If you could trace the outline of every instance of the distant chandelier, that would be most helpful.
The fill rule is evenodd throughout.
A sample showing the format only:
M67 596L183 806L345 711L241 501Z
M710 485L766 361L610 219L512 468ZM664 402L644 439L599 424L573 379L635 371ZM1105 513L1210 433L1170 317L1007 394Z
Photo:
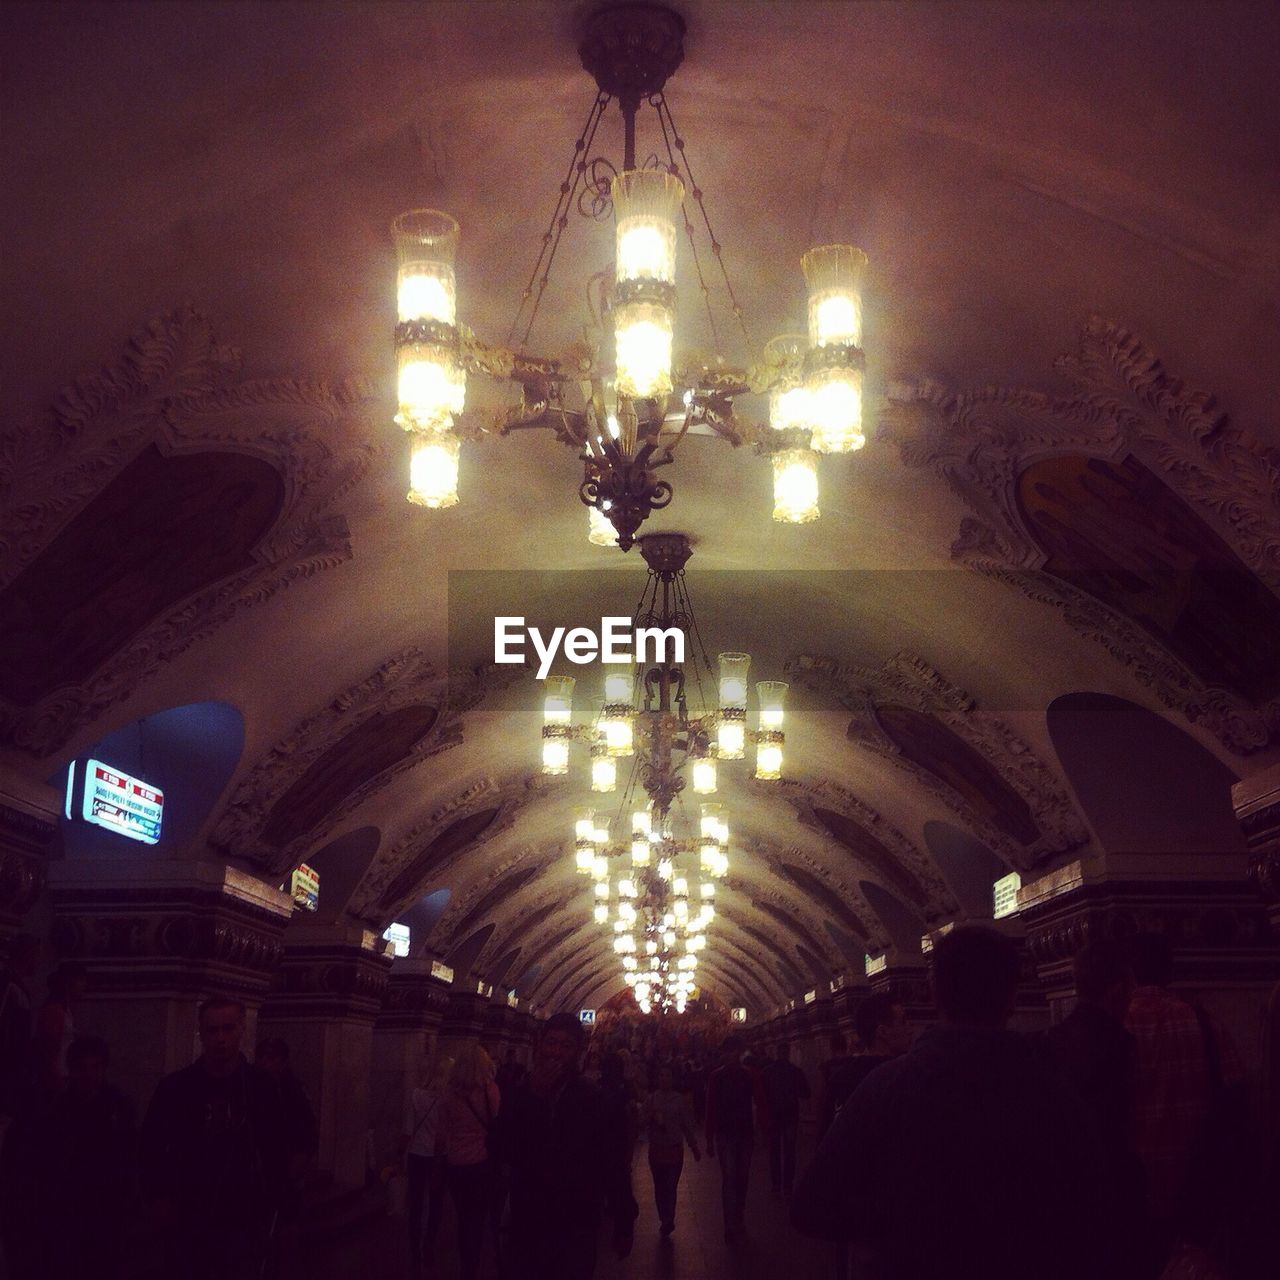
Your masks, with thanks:
M729 872L729 824L723 806L711 803L683 806L686 789L701 797L716 794L718 760L743 760L748 742L756 746L755 778L778 781L783 768L785 682L758 682L759 728L747 726L749 654L727 652L719 656L718 706L688 707L691 693L702 703L700 666L710 669L683 576L692 548L685 534L649 534L638 539L649 575L633 616L633 628L684 636L685 661L639 661L618 674L606 674L599 712L588 724L573 724L574 677L548 677L544 701L543 773L562 776L569 770L571 743L589 746L593 792L616 794L619 762L631 759L631 771L616 808L579 808L574 817L574 869L593 881L595 923L613 926L615 949L642 1012L671 1007L681 1013L691 992L707 929L714 916L715 883Z
M591 541L628 550L649 513L669 505L673 486L656 475L690 431L754 446L773 460L775 520L800 524L818 518L817 454L850 452L863 446L862 251L843 244L813 248L800 259L809 296L807 335L785 335L766 344L762 363L745 370L730 369L719 357L720 333L685 197L691 195L722 276L733 316L747 333L710 219L664 95L665 82L683 60L684 20L656 4L626 3L606 7L590 18L578 53L599 87L559 192L558 200L504 348L484 345L458 320L455 267L460 225L448 214L424 208L399 215L392 227L398 254L398 422L412 438L409 501L436 509L457 504L459 453L463 440L525 428L549 428L578 452L585 468L578 495L589 509ZM563 361L529 354L526 349L571 209L588 216L615 218L614 268L599 279L602 297L586 342ZM717 350L716 361L674 361L677 214L686 234ZM519 384L520 402L488 418L464 411L469 373ZM625 124L622 169L591 151L599 123L611 101L617 101ZM636 117L642 103L654 108L665 154L636 165ZM748 392L769 397L767 429L734 415L734 400ZM612 329L612 364L605 349L605 329Z

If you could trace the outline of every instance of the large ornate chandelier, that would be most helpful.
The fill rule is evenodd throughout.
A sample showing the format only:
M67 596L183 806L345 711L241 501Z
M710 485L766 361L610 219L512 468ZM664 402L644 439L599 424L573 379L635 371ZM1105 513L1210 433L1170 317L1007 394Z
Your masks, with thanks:
M660 4L627 3L608 6L589 18L578 53L598 87L505 347L487 346L459 321L455 269L460 226L449 214L422 208L401 215L392 225L399 259L397 302L398 422L412 438L409 501L436 509L457 504L460 445L469 437L533 427L549 428L579 453L584 468L578 496L589 509L591 541L628 550L649 513L671 502L672 485L658 476L687 434L711 434L736 445L748 442L773 460L775 520L802 523L819 517L817 455L852 451L863 446L862 251L840 243L812 249L801 258L809 298L807 335L784 335L766 344L762 362L748 369L674 357L677 235L684 230L717 349L721 337L688 202L696 204L709 252L719 264L731 313L743 320L706 207L663 90L683 58L684 22ZM564 361L528 354L527 345L573 207L583 214L614 219L615 262L606 277L592 340ZM469 374L511 381L521 389L519 403L487 419L465 409ZM592 151L600 120L614 101L624 117L622 169ZM664 151L637 165L636 124L641 105L653 108ZM761 428L734 413L734 400L748 392L769 396L769 425Z
M755 778L778 781L783 768L785 682L757 682L758 728L747 726L749 654L720 654L717 706L704 693L700 674L711 671L684 578L692 547L686 534L648 534L639 539L649 576L633 615L633 630L683 636L684 662L664 656L605 675L601 710L589 723L573 723L574 677L548 677L544 696L543 773L556 776L568 773L572 743L589 747L592 791L617 796L619 764L630 760L630 771L617 800L579 809L574 816L574 870L593 881L593 920L611 928L626 982L633 987L642 1013L657 1007L684 1011L714 913L715 885L729 870L729 822L724 806L701 799L717 793L718 762L744 760L748 743L755 745ZM685 803L688 790L700 799Z

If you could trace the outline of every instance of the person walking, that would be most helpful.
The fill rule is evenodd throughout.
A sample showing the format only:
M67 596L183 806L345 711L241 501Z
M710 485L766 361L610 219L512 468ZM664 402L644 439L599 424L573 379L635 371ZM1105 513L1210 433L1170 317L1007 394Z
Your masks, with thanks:
M666 1239L673 1234L678 1187L683 1167L685 1144L689 1147L695 1161L701 1160L689 1097L675 1089L674 1072L670 1064L658 1067L655 1087L646 1102L648 1155L662 1239Z
M745 1233L745 1210L755 1131L754 1111L765 1112L765 1102L760 1092L757 1077L741 1062L742 1044L736 1035L730 1034L721 1044L719 1067L710 1076L707 1089L705 1131L707 1154L720 1161L725 1240L736 1240Z
M245 1008L239 1000L212 996L198 1010L198 1029L202 1052L194 1064L162 1079L155 1092L141 1132L141 1168L143 1191L150 1202L163 1238L167 1274L190 1280L248 1280L261 1274L268 1257L277 1217L287 1189L288 1144L279 1089L270 1075L247 1062L241 1050L245 1029Z
M475 1042L461 1049L450 1071L449 1082L441 1108L437 1138L437 1153L444 1155L446 1182L456 1210L461 1280L474 1280L479 1272L485 1237L492 1215L494 1196L494 1169L490 1157L490 1136L499 1114L501 1099L495 1080L495 1064L482 1046Z
M445 1191L444 1153L437 1149L441 1115L453 1066L453 1059L439 1054L426 1065L419 1082L411 1091L406 1101L403 1133L407 1179L407 1210L411 1277L417 1277L433 1254L442 1214Z
M781 1041L776 1048L774 1060L766 1064L762 1072L764 1089L768 1105L768 1130L771 1191L776 1195L790 1196L794 1180L796 1146L801 1102L810 1098L810 1089L804 1072L790 1061L789 1044Z

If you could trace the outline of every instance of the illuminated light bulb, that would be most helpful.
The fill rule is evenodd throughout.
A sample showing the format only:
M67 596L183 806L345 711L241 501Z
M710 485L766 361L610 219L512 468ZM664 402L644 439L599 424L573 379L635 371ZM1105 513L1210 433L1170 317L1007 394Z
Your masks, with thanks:
M651 939L646 942L646 951L648 955L655 955L658 949L658 943L654 940Z
M745 725L739 721L722 721L717 726L717 748L720 758L731 760L743 759L745 752Z
M453 269L440 266L438 271L433 268L438 264L420 264L399 275L397 291L398 318L401 322L418 321L432 321L452 326L456 321L456 282Z
M608 547L616 545L617 534L605 511L593 506L588 508L588 540L592 545Z
M575 868L578 873L588 875L592 874L594 863L594 851L590 848L580 848L575 851Z
M757 747L755 778L759 780L774 781L781 779L783 766L783 746L779 743L762 743Z
M615 757L625 757L633 754L633 728L630 718L620 718L605 719L601 723L606 749L609 755Z
M594 811L590 809L579 809L575 815L574 824L575 840L581 845L594 841L595 828Z
M699 889L701 898L705 901L714 899L715 893L715 882L705 881L700 884Z
M568 772L569 756L569 744L566 739L544 738L542 745L542 770L545 775L562 775Z
M609 822L607 816L602 823L597 814L593 831L593 840L598 845L602 845L607 844L609 837Z
M440 343L415 343L401 347L398 353L398 411L395 421L407 431L434 433L445 431L464 409L466 396L466 375L451 350Z
M620 897L633 898L637 896L637 891L635 883L631 878L623 878L619 883L618 889Z
M662 168L630 169L616 175L611 184L610 195L615 213L615 231L616 281L650 280L674 285L677 241L676 215L684 198L684 187L678 177Z
M866 444L862 428L862 373L856 369L836 367L814 371L808 383L811 394L812 412L812 449L819 453L847 453L861 448Z
M668 929L663 935L664 944L669 947L674 945L676 941L676 936L674 932Z
M643 399L652 399L667 395L672 391L671 371L673 336L672 317L669 309L656 304L637 302L615 307L614 315L616 385L620 395Z
M602 899L607 901L610 895L610 887L607 881L598 881L594 887L594 894L597 899Z
M648 1016L651 1012L651 1002L643 999L638 1002L641 1013Z
M591 763L591 787L594 792L607 793L615 790L617 783L617 766L616 759L608 755L596 755L594 747Z
M632 867L647 867L650 863L650 846L647 840L632 841L631 850Z
M637 914L633 905L628 901L623 901L619 903L618 911L620 919L628 924L633 923L636 919Z
M652 829L651 822L651 815L648 810L635 810L632 815L632 832L638 834L642 834L647 838L650 834Z
M666 858L659 860L658 867L658 875L664 880L671 880L673 872L673 865L671 859Z
M715 804L706 804L701 807L699 818L699 827L701 836L704 842L719 842L721 837L722 824L721 820L722 806Z
M624 972L624 980L628 985L633 987L637 985L637 975L633 972L627 971L629 972ZM624 956L624 964L626 958Z
M705 795L714 794L717 788L717 771L715 759L707 758L694 759L692 770L692 786L695 794Z
M808 291L809 342L815 347L834 345L860 346L862 337L861 280L867 264L866 253L852 246L835 244L817 247L802 255L801 264Z
M662 918L662 923L665 928L671 928L675 922L675 917L673 912L665 912Z
M456 505L458 498L458 471L459 441L450 434L415 435L410 464L410 487L407 496L411 503L433 509L441 509Z
M605 881L608 874L608 861L604 856L596 855L593 860L592 871L593 878L598 881Z
M674 915L677 921L685 921L688 917L688 902L684 899L678 899L674 905Z
M687 898L688 894L688 882L686 878L682 877L677 877L673 880L672 891L677 898Z
M820 518L816 452L808 449L792 449L773 454L774 496L773 520L781 522L792 523L807 523Z
M617 229L617 278L621 280L647 278L673 282L676 247L675 227L673 223L654 218L632 217L619 221Z
M637 968L638 962L636 958L633 954L628 954L622 958L623 970L634 973Z
M544 726L567 726L571 724L573 694L576 681L572 676L550 676L544 682Z
M750 655L739 653L723 653L718 656L719 676L719 701L721 709L745 709L747 698L747 680L750 661Z
M627 931L627 925L623 920L619 919L614 921L614 929L615 933L622 933Z
M593 916L596 923L601 924L607 923L609 918L609 909L607 903L597 903L593 909Z

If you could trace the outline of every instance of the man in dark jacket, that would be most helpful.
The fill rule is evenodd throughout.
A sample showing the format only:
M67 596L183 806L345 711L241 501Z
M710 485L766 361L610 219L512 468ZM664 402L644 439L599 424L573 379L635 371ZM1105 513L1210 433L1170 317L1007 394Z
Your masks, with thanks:
M762 1073L768 1108L771 1189L776 1194L790 1195L794 1179L795 1157L800 1107L800 1103L810 1097L810 1090L804 1072L790 1061L789 1045L785 1042L777 1044L775 1060L766 1064Z
M721 1064L709 1078L705 1119L706 1146L708 1154L720 1161L725 1238L733 1241L745 1231L745 1209L754 1142L755 1114L767 1115L767 1108L758 1077L741 1062L742 1044L736 1035L730 1034L721 1045Z
M579 1065L585 1046L585 1031L575 1015L562 1013L547 1019L536 1048L531 1073L503 1100L491 1137L491 1152L510 1168L510 1235L504 1274L515 1280L589 1280L594 1273L600 1223L606 1212L612 1218L614 1246L621 1258L630 1253L637 1206L631 1189L627 1117L610 1106L599 1090L580 1075Z
M1104 1189L1097 1184L1100 1155L1090 1118L1074 1094L1044 1065L1038 1048L1006 1030L1019 972L1015 945L991 929L964 926L939 941L932 954L934 990L941 1022L920 1036L911 1050L874 1070L849 1098L799 1183L792 1203L793 1221L802 1233L855 1241L870 1253L875 1275L885 1280L915 1280L935 1276L981 1276L985 1280L1075 1280L1100 1273Z
M242 1003L214 996L200 1006L198 1027L203 1052L194 1064L163 1079L157 1088L142 1130L142 1188L154 1207L164 1236L168 1273L200 1280L248 1280L261 1274L287 1178L287 1146L278 1087L267 1073L249 1064L240 1051L246 1022Z

